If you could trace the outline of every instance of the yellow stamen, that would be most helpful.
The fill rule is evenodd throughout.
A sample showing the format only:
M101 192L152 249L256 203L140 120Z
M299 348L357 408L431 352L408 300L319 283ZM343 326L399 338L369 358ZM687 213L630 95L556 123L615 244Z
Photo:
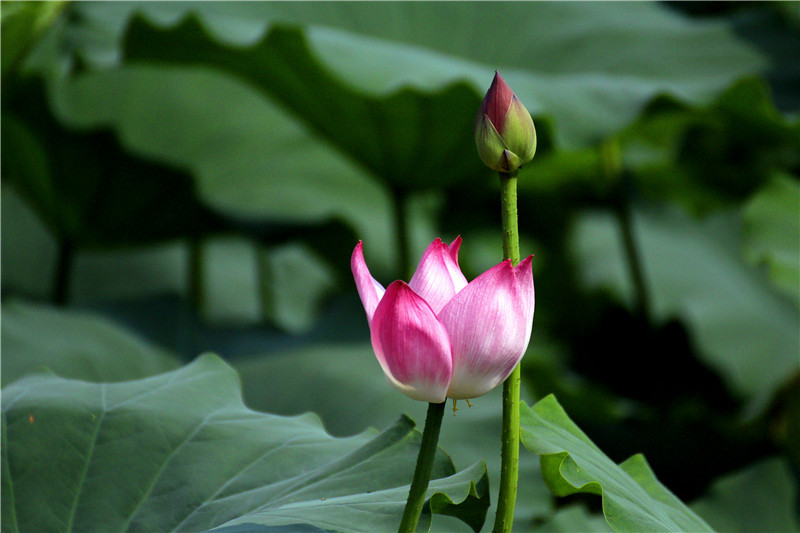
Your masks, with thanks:
M470 399L467 399L465 400L469 408L473 407L472 406L472 405L469 400Z
M454 398L453 401L453 414L455 417L457 409L457 399Z

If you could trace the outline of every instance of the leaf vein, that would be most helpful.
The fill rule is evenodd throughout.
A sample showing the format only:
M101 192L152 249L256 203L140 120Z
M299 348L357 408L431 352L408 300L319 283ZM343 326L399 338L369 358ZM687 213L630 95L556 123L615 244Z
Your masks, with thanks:
M76 489L75 497L65 529L68 533L72 531L75 516L80 498L84 487L85 481L100 432L100 428L106 415L106 384L100 383L101 401L103 412L97 421L90 446L86 455L86 459Z

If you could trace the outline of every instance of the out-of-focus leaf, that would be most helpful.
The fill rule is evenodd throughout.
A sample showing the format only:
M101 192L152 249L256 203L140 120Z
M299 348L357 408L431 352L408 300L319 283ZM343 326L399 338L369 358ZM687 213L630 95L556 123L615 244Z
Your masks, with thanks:
M707 105L691 105L663 95L652 100L633 124L619 132L613 140L619 148L619 167L627 170L638 192L650 198L667 199L681 204L694 211L705 212L735 202L740 202L765 182L778 169L792 169L800 165L800 125L790 122L776 110L767 84L759 78L748 77L733 84ZM593 192L602 196L618 184L619 175L607 175L600 146L573 150L557 150L538 154L534 161L520 171L520 190L540 191L556 189L584 193Z
M2 288L4 294L16 292L37 298L44 298L50 295L54 273L54 268L58 252L56 241L41 221L9 183L3 182L0 197L2 204L0 211L2 218L2 244L4 252L2 256Z
M28 77L13 84L3 96L3 179L11 182L58 238L67 240L75 247L112 243L123 244L154 240L163 240L219 227L219 223L207 209L198 203L193 184L188 176L171 168L144 161L124 152L113 135L107 131L79 132L63 126L50 114L42 80Z
M319 256L302 243L295 242L277 247L262 253L261 259L263 282L264 298L268 306L268 312L275 323L291 332L299 333L310 328L319 311L322 298L334 288L334 279L330 270Z
M753 263L766 265L771 279L777 288L794 300L800 308L800 223L800 184L797 179L787 175L777 174L748 202L744 209L743 227L744 249L746 258Z
M626 168L631 169L639 190L652 197L667 198L681 203L692 210L706 212L732 201L741 201L768 180L775 170L795 168L800 162L800 130L797 123L792 124L776 110L769 88L760 78L745 78L724 91L710 105L690 106L666 97L653 101L638 120L621 134L621 140Z
M2 385L7 384L38 368L47 368L64 377L96 382L122 381L146 377L177 368L178 362L174 357L103 318L80 312L55 309L50 307L16 301L4 302L2 317L2 344L3 348Z
M774 292L765 276L747 265L741 258L740 222L737 216L719 215L698 223L680 212L653 212L633 216L634 232L639 248L654 315L661 321L678 316L685 322L705 361L723 376L732 390L747 397L769 396L797 370L800 357L797 341L798 311L790 302ZM616 220L609 215L596 213L582 216L574 227L572 246L580 265L583 280L590 287L607 287L624 301L631 301L633 288L629 280ZM762 362L768 355L770 364Z
M362 170L311 135L290 116L236 80L204 69L170 68L139 66L78 77L56 95L61 112L85 125L116 122L125 146L132 150L192 171L198 196L206 205L236 221L246 223L257 221L309 225L337 219L347 222L361 239L387 244L376 251L376 260L386 266L394 254L390 244L393 236L391 208L387 192L368 178ZM208 112L209 101L214 103L213 113Z
M800 64L796 59L800 54L800 9L795 2L774 2L766 6L754 5L748 6L739 13L731 18L738 34L757 46L768 58L770 66L765 74L773 90L778 108L783 112L790 114L795 113L800 109L800 95L796 89L800 80Z
M358 162L374 175L400 187L428 188L450 184L484 173L471 157L459 154L461 147L471 144L473 116L462 111L478 106L478 96L463 84L425 95L405 90L381 99L367 97L350 89L319 67L309 53L303 32L296 28L273 27L265 39L256 45L243 48L226 46L217 42L196 18L187 18L179 27L164 31L152 26L139 17L131 22L124 49L126 62L158 61L176 64L210 66L248 81L269 99L289 108L292 114L349 157Z
M568 184L575 187L582 187L588 190L608 188L612 183L604 182L601 173L601 163L599 151L594 147L571 150L557 150L537 155L531 163L523 167L519 172L519 190L524 191L552 190L561 188Z
M200 238L193 244L180 241L133 248L82 251L75 255L69 291L70 303L90 307L102 301L140 301L164 295L187 297L192 292L190 268L198 268L198 306L203 322L216 327L244 328L269 322L290 332L301 333L308 330L317 318L322 300L334 289L333 275L325 260L316 255L307 245L296 242L275 245L265 248L250 239L228 234ZM196 246L197 263L193 265L192 246Z
M213 324L240 327L259 323L263 318L259 272L259 250L256 244L244 238L227 236L205 239L200 245L200 265L195 266L201 269L200 311L204 319Z
M796 500L798 491L789 466L784 460L777 458L762 461L748 468L720 479L712 486L707 496L693 504L692 508L704 517L717 531L734 531L742 533L760 533L765 531L796 532L800 531L800 525L796 508L793 504Z
M374 242L376 267L388 269L396 249L386 183L408 187L430 187L457 183L464 188L487 175L474 152L471 119L494 69L498 67L536 116L554 117L556 142L571 147L592 143L631 121L645 103L661 91L695 102L704 102L738 76L759 71L764 64L758 53L742 44L724 23L692 23L654 3L619 6L611 4L362 4L358 6L307 3L290 6L278 3L190 4L75 4L70 44L87 68L53 93L62 119L86 126L111 125L131 150L193 171L203 203L233 218L305 224L342 219L361 239ZM526 30L508 35L483 30L511 19ZM584 29L589 22L595 28L590 39ZM441 27L451 28L447 39L441 39ZM145 15L132 20L134 10ZM163 30L162 23L179 25Z
M0 32L2 42L1 47L2 78L5 82L10 73L17 67L27 52L41 35L51 26L67 4L65 1L37 2L25 1L3 1L2 6L2 25Z
M100 301L113 301L138 300L164 294L183 295L187 290L189 283L189 246L180 240L146 246L84 250L76 253L73 259L68 295L70 303L77 305L85 305ZM219 280L208 280L208 284L221 282ZM227 287L226 283L221 283L222 287Z
M710 527L658 481L642 455L636 455L617 466L572 422L552 394L531 407L522 403L520 424L522 443L531 451L541 456L543 478L556 496L563 496L583 492L602 496L604 516L609 525L617 532L666 531L713 531Z
M247 78L265 80L273 75L240 60L272 38L269 31L283 32L281 25L306 26L305 44L298 40L282 69L290 70L274 86L296 83L302 76L322 72L333 85L319 86L315 92L322 103L327 92L340 93L345 86L371 98L392 99L410 87L415 98L463 80L473 86L476 97L485 91L494 68L500 68L509 83L534 115L554 115L560 141L572 146L601 138L630 122L645 102L661 91L694 101L705 99L740 76L768 67L758 52L735 36L729 23L691 21L657 4L617 5L585 3L497 4L406 4L322 5L310 3L299 5L229 3L222 5L132 5L158 21L172 23L190 11L198 13L216 37L226 43L222 55L237 51L241 59L224 65L231 70L252 69L257 74L246 73ZM121 30L133 6L79 6L88 32L93 26ZM105 42L89 41L84 50L90 55L113 56L119 33L107 35ZM509 20L515 20L515 32L496 32ZM418 120L434 110L422 108L411 116ZM374 125L358 124L362 136ZM431 121L417 122L417 126L440 127ZM413 135L422 148L425 135ZM442 27L448 27L447 39L442 38ZM588 23L594 28L590 35L585 29ZM206 46L202 41L191 41L196 46ZM177 41L170 42L180 55ZM401 137L384 140L391 143Z
M426 404L405 397L387 384L369 344L339 345L326 344L320 346L286 350L279 354L237 360L236 365L242 378L245 402L254 408L286 415L293 415L311 410L319 414L329 431L335 435L345 435L362 430L366 426L382 427L400 412L408 413L415 420L422 420L425 415ZM496 501L500 464L501 392L500 388L474 400L470 409L460 401L455 417L448 407L442 425L440 443L457 465L471 464L478 457L486 462L493 491L492 501ZM551 498L547 489L542 483L538 463L533 456L523 455L520 459L521 478L514 522L523 530L536 518L551 513ZM301 385L285 376L303 376ZM364 338L368 338L364 313L360 310L364 325Z
M184 368L152 378L113 384L72 381L50 375L28 376L3 390L3 529L26 531L108 531L113 530L190 531L249 524L280 526L306 524L329 531L380 531L394 528L402 513L420 440L412 421L405 416L378 436L371 432L348 438L330 438L314 415L291 418L253 412L242 404L237 374L215 356L204 356ZM457 473L443 453L434 464L434 478L428 491L432 510L463 518L475 531L481 527L488 503L485 468L479 464ZM422 523L431 521L429 512Z
M265 249L246 239L230 237L206 238L202 243L202 273L203 281L201 305L205 319L216 326L230 326L239 327L262 323L266 317L274 324L290 332L297 334L310 329L320 309L320 300L334 288L331 272L324 261L307 246L298 242L282 244Z
M587 512L585 508L579 505L573 505L560 509L549 519L541 524L534 527L531 531L535 533L603 533L612 531L602 516L594 515Z

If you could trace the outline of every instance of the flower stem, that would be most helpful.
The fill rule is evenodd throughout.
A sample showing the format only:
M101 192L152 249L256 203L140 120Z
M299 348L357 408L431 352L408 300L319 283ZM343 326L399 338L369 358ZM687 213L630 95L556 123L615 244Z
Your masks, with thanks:
M520 368L518 364L503 384L503 412L501 444L501 474L498 504L493 533L508 533L512 529L518 481L519 441ZM508 174L500 172L501 188L501 211L502 215L504 259L510 259L514 266L520 262L517 204L517 173Z
M412 533L416 530L420 515L422 511L435 457L440 430L446 402L440 403L429 403L423 434L414 474L407 501L398 533Z
M501 209L503 232L503 243L504 259L510 259L513 265L516 266L520 260L518 225L517 194L517 171L511 174L503 173L499 173L501 182Z

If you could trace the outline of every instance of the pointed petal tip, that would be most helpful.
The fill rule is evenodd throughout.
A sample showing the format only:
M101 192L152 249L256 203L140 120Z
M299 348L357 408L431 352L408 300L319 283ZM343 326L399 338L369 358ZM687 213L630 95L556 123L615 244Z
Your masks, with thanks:
M514 93L510 89L508 85L498 70L495 70L495 74L493 79L492 86L497 85L496 89L500 89L504 91L509 91L513 95Z
M351 267L353 267L357 258L363 259L363 244L360 240L356 245L351 255Z
M454 243L456 254L458 250L458 245L455 240L449 247L441 238L436 238L428 247L424 253L409 283L409 287L425 300L437 314L450 299L467 284L466 279L458 266L457 260L454 256Z
M532 268L532 260L534 256L535 255L531 254L525 258L515 267L516 269L525 268Z
M370 273L363 254L363 244L360 240L355 247L351 256L351 270L353 274L357 289L366 313L369 323L371 321L375 310L384 293L384 289L382 285L373 278Z
M414 292L405 281L401 280L395 280L386 287L386 291L385 296L388 297L391 293L392 297L396 293L402 292L407 290L413 292Z

